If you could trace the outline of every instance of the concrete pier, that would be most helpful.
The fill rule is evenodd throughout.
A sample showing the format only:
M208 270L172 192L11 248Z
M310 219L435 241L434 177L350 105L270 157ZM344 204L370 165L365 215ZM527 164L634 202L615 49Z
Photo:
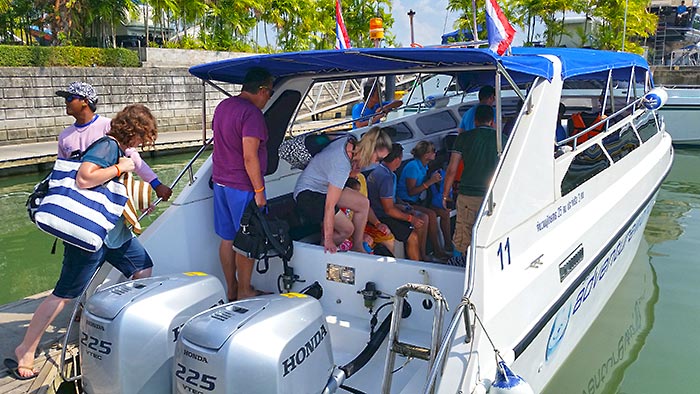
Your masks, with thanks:
M41 171L49 171L57 157L57 141L49 141L47 142L39 142L0 146L0 176ZM147 161L149 156L198 149L203 143L203 134L201 130L197 131L165 132L160 133L154 147L141 152L142 157ZM211 130L206 137L211 137Z

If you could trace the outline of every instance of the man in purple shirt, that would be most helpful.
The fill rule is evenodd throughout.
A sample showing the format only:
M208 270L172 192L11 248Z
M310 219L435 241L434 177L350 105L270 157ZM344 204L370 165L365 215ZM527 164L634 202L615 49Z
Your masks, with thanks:
M227 294L230 301L248 298L260 294L251 285L253 260L235 252L233 248L233 240L238 230L243 212L250 201L254 199L259 208L266 205L264 178L267 168L267 154L266 143L268 139L268 133L264 117L261 111L274 93L273 88L273 78L269 72L261 68L254 67L249 70L244 79L241 94L222 101L215 110L212 123L214 134L213 169L214 195L214 217L215 231L222 239L219 251L222 267L227 284Z

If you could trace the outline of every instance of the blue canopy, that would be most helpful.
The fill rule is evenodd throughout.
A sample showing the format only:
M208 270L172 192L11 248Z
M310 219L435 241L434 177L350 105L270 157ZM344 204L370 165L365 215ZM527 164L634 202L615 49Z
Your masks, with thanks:
M551 48L529 47L512 48L512 53L517 57L525 55L555 55L562 61L562 79L607 79L608 72L613 68L613 80L629 80L632 66L635 66L635 77L638 82L643 82L647 71L649 67L644 58L638 55L629 53L576 48Z
M552 78L552 66L550 60L537 56L521 56L499 57L487 49L453 48L431 48L356 48L344 50L326 50L260 55L225 60L191 67L189 72L200 79L241 84L248 70L252 67L264 67L276 78L283 78L303 74L311 75L330 73L364 73L371 74L395 71L420 72L425 69L440 67L481 66L491 66L495 68L498 63L502 64L516 81L531 81L535 77ZM475 83L493 83L493 71L486 73L470 73Z

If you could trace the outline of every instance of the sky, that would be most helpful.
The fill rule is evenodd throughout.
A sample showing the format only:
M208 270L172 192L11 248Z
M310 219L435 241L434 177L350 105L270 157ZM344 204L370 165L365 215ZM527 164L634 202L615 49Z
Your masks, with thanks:
M413 20L415 41L423 46L441 44L441 35L456 30L455 23L461 12L447 11L448 0L392 0L392 14L394 17L394 23L391 29L396 36L397 42L405 47L410 45L411 41L410 36L410 25L407 13L412 9L415 13ZM524 40L525 35L519 26L513 26L516 30L516 36L513 43L515 45L520 45ZM487 37L478 37L484 39Z
M397 42L407 47L411 42L410 37L410 23L407 14L412 8L415 13L413 21L414 25L414 33L415 41L422 45L429 45L440 44L442 34L456 30L454 26L455 21L458 17L460 13L447 11L447 0L392 0L392 14L394 18L394 23L391 29L396 36Z

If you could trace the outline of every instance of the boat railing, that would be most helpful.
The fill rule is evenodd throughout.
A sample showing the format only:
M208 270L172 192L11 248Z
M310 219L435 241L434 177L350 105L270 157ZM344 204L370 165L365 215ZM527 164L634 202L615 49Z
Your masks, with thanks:
M188 175L189 186L194 183L194 175L193 166L196 161L200 158L203 153L213 142L213 136L212 138L207 139L201 147L184 167L176 177L170 186L171 189L175 189L175 188L186 174ZM162 198L158 197L156 200L147 211L142 213L139 217L139 221L151 212L156 206L162 202Z
M619 116L623 116L626 112L630 110L634 111L637 105L642 103L645 97L641 97L631 102L622 108L609 115L574 135L555 143L556 149L566 145L572 145L574 152L578 146L578 138L589 132L594 131L602 125L604 125L604 130L601 134L608 132L611 125L610 122L616 123Z

